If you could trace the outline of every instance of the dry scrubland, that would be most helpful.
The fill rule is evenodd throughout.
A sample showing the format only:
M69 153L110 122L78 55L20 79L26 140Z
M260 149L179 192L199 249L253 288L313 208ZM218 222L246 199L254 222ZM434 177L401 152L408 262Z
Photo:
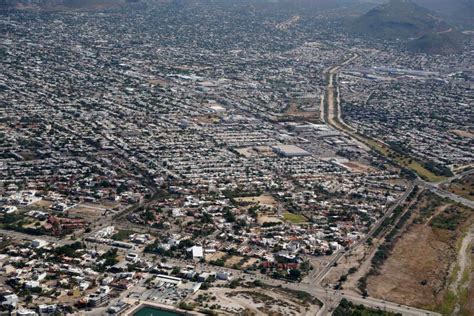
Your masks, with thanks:
M206 291L202 291L194 295L189 303L192 305L198 304L208 309L212 310L219 315L256 315L260 316L269 315L277 316L304 315L315 315L319 309L319 302L308 294L304 292L295 291L276 288L260 288L257 290L251 287L239 287L235 289L216 288L212 288Z
M470 231L474 224L474 211L441 199L430 193L423 193L411 208L411 216L399 237L395 238L395 243L388 256L380 267L367 278L367 290L369 295L375 297L408 305L435 310L447 315L455 314L466 315L474 315L473 301L474 295L474 284L472 276L473 266L471 258L472 254L472 243Z
M474 200L474 174L470 174L458 180L453 181L448 188L450 192L461 196L467 199Z

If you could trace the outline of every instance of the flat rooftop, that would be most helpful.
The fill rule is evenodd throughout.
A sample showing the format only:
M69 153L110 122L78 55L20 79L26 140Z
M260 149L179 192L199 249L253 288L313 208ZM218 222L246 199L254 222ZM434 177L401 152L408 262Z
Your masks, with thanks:
M283 155L288 156L306 156L310 155L310 153L303 149L297 146L293 145L280 145L276 146L271 147L277 152Z

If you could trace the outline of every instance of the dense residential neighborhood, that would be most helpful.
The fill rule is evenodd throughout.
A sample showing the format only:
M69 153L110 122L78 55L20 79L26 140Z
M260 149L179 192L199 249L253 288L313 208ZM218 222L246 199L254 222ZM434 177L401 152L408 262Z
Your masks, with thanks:
M22 315L133 315L142 308L158 308L190 315L324 315L361 306L407 315L439 314L372 296L365 289L343 290L349 275L365 276L347 265L363 246L365 252L359 263L370 260L392 227L402 228L420 195L425 191L472 210L472 186L468 185L473 163L473 48L455 56L430 56L401 50L396 44L348 35L341 17L359 13L359 7L310 12L210 1L198 4L127 1L127 5L100 10L1 10L0 67L0 311ZM346 266L348 272L329 282L331 269ZM461 194L449 186L458 180Z

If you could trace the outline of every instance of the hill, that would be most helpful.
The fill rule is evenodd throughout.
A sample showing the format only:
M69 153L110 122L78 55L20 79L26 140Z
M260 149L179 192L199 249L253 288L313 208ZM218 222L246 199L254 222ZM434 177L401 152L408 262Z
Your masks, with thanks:
M418 53L439 54L452 54L461 52L464 46L463 39L463 35L429 10L422 7L410 0L391 0L387 3L376 7L360 17L353 23L352 28L357 34L378 39L393 40L397 39L406 41L404 45L408 50Z
M418 4L431 10L437 13L443 17L450 20L454 23L463 25L469 27L474 27L474 0L413 0Z
M460 53L463 49L463 42L461 34L452 29L445 32L435 33L429 33L409 42L407 45L408 50L418 53L438 54L442 55Z
M403 39L419 37L428 33L443 31L449 29L448 25L430 11L420 6L409 0L390 0L389 3L381 5L376 7L357 19L353 25L353 30L359 34L368 35L379 38L388 39L394 39L399 38Z

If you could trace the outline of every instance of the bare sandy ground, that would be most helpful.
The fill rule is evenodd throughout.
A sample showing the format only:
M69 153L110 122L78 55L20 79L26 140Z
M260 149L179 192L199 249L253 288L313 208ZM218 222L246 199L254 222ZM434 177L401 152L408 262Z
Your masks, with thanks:
M190 299L195 300L201 294L206 293L208 296L214 298L204 303L208 305L218 305L218 315L235 315L243 312L252 313L259 316L268 315L301 315L315 315L319 309L317 305L304 306L301 304L296 303L294 299L285 293L260 288L256 289L239 288L235 289L213 288L205 291L200 291Z
M276 206L278 203L272 196L268 195L259 195L261 196L247 197L243 197L234 199L240 202L248 202L262 205L269 206Z

